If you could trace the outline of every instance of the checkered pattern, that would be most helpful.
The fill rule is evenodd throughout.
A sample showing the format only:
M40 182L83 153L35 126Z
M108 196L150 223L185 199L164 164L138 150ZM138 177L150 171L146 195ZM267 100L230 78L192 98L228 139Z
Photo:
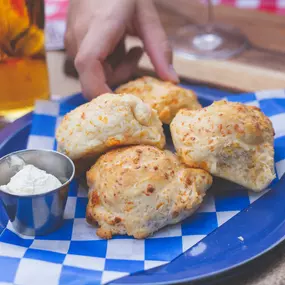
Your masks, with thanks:
M219 4L230 5L239 8L251 9L255 9L267 12L275 13L280 14L284 14L285 12L285 0L212 0L214 4Z
M96 236L96 229L85 222L85 210L87 203L87 190L80 186L78 181L73 181L70 191L65 212L65 222L62 228L47 236L26 237L17 234L9 223L0 238L0 283L25 285L84 284L98 284L110 281L132 273L152 268L169 262L191 247L239 212L247 207L266 192L257 194L249 193L240 187L224 181L215 183L216 191L210 191L203 204L196 213L181 224L167 227L146 240L138 240L125 236L118 236L110 240L103 240ZM273 123L276 132L275 141L275 155L277 178L275 182L285 173L285 91L267 91L253 94L226 97L230 101L237 101L260 107ZM31 133L28 144L28 148L39 148L52 149L56 148L55 136L55 130L65 113L72 110L74 106L52 102L38 101L36 106ZM234 186L236 191L227 191L228 187L233 190Z

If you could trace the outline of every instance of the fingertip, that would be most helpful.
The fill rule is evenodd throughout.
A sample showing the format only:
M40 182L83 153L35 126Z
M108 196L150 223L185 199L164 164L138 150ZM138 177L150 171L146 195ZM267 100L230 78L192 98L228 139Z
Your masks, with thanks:
M158 53L154 54L153 53L153 60L156 64L155 66L159 76L164 80L170 81L174 83L179 83L179 78L173 66L173 50L171 45L169 41L167 40L161 44L161 49ZM154 57L155 55L156 57L155 59Z
M95 86L93 90L89 90L85 88L85 90L83 87L82 92L83 96L89 101L90 101L103 94L108 93L113 93L113 92L105 83L101 88L96 88Z
M173 83L178 84L180 81L179 77L174 68L172 64L166 64L164 68L159 68L157 67L155 68L158 76L160 76L158 77L164 81L169 81Z

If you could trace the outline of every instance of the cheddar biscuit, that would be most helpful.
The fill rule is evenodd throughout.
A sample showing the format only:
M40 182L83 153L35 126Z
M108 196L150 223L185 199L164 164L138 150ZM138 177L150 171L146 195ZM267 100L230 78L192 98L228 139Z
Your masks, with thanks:
M150 104L153 109L157 110L160 119L163 123L168 124L170 123L178 111L182 108L187 108L193 110L202 108L199 103L195 94L192 90L185 89L170 82L164 82L151 77L143 77L132 81L131 81L119 87L115 92L120 93L127 93L132 94L140 98L146 103Z
M159 148L163 148L165 144L165 137L163 131L162 124L158 117L157 112L138 98L132 95L103 94L90 102L80 106L66 115L57 130L56 135L58 146L58 150L66 154L75 161L79 161L81 164L103 153L112 148L127 145L143 144L156 146Z
M170 127L173 140L177 153L184 163L191 167L201 168L207 170L212 174L229 180L244 186L255 191L260 191L267 187L275 177L274 168L274 153L273 144L274 132L271 121L258 108L237 103L222 101L218 101L203 109L195 111L187 110L181 110L176 116L172 122Z
M178 159L176 155L168 151L164 151L152 146L133 146L113 150L101 156L96 163L87 174L87 180L89 187L89 200L86 215L87 221L91 224L100 224L96 234L103 238L109 238L117 234L122 235L126 234L138 238L145 238L166 225L177 223L189 216L196 210L201 203L207 189L211 186L212 178L206 171L198 169L191 169L181 163Z

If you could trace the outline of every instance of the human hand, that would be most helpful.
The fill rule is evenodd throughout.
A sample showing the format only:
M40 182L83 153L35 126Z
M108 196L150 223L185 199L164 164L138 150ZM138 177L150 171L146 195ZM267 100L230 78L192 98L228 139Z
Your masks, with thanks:
M65 44L68 56L75 58L75 64L84 94L89 100L103 93L111 92L109 86L115 85L127 80L133 74L142 55L143 51L141 47L135 47L126 52L124 40L127 34L138 36L142 41L144 45L144 49L149 56L154 67L158 75L161 79L176 82L180 81L172 66L172 52L165 33L162 27L152 0L70 0L67 25L67 29L65 37Z

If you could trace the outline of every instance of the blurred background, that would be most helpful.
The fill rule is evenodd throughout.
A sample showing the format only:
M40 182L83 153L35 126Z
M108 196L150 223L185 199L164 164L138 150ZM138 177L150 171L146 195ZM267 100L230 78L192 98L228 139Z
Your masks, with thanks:
M260 90L285 88L285 0L154 0L163 25L166 30L174 50L174 66L180 77L192 83L205 85L234 92L248 92ZM63 41L69 0L0 0L0 10L2 22L0 28L1 41L0 58L0 124L5 125L33 109L35 99L55 99L73 94L81 90L73 62L65 57ZM148 57L144 55L139 66L142 73L151 73L153 69ZM128 48L141 43L135 38L129 37L127 41Z
M172 42L175 52L174 65L180 76L197 83L205 84L241 92L248 92L265 89L272 89L285 88L285 38L284 34L285 26L285 0L174 0L154 0L162 22ZM46 47L48 51L59 50L63 48L63 36L65 28L65 20L68 0L45 0L46 6ZM205 30L205 26L213 26L215 32L215 26L222 27L217 33L221 36L218 40L215 36L199 37ZM141 60L140 67L149 71L152 67L146 56ZM72 68L72 64L67 64L67 73L76 75ZM130 38L128 42L130 47L139 43L134 39ZM212 34L210 30L206 30L207 34ZM202 48L199 50L199 43Z

